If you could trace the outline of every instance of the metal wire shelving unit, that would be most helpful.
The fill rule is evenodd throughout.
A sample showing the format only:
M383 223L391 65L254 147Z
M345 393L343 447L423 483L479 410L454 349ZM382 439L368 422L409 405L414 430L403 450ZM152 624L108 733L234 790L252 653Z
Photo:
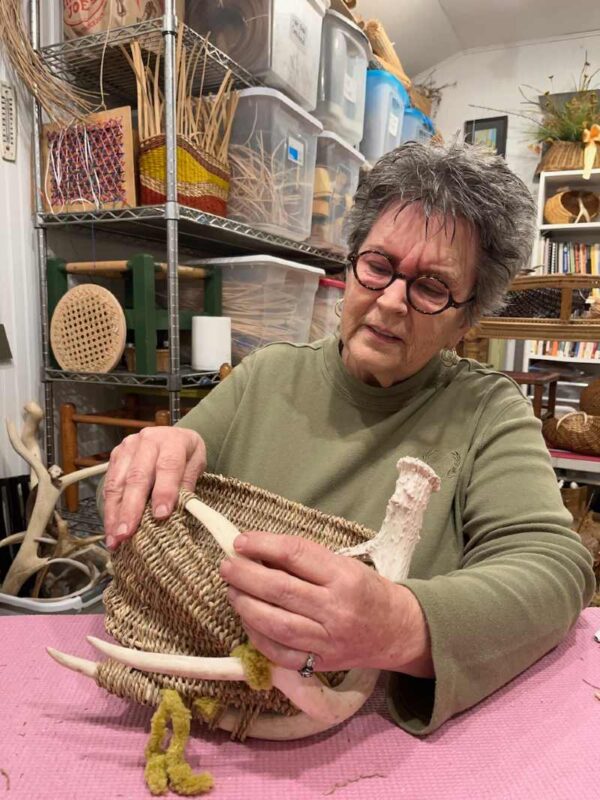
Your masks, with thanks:
M34 143L35 229L37 262L39 271L42 323L42 377L45 399L45 447L48 464L54 463L54 385L58 382L71 381L104 385L160 387L168 391L171 418L175 423L181 416L180 391L188 387L210 387L218 381L218 374L194 372L180 365L178 289L177 267L180 248L202 256L262 251L339 271L345 262L342 255L251 228L241 223L180 205L177 201L175 53L179 28L175 14L174 0L165 0L164 16L137 24L40 48L40 0L30 0L30 25L32 45L55 73L81 89L98 94L98 101L111 105L125 104L136 106L135 78L122 51L123 46L137 40L149 58L161 53L160 74L164 89L166 150L167 198L165 205L54 214L46 213L42 204L41 107L33 98ZM153 376L139 375L119 371L103 374L69 372L53 368L50 351L46 272L47 234L51 228L92 225L95 231L108 231L142 240L165 243L167 268L167 304L169 324L169 372ZM236 89L259 85L259 81L199 34L183 25L181 42L191 55L202 50L202 57L196 60L192 86L194 92L210 93L219 87L228 70L232 73Z

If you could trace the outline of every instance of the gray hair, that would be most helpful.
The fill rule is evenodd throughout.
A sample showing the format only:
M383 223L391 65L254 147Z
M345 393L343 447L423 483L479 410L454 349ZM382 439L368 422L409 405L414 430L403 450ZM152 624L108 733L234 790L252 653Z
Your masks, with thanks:
M345 226L351 253L357 252L381 212L391 204L399 203L401 209L412 203L421 203L426 219L438 215L445 221L462 218L468 221L479 235L480 249L474 303L467 307L471 325L479 316L492 314L502 307L504 296L512 280L523 267L528 266L534 237L535 203L525 183L511 171L503 158L480 146L469 145L457 140L447 145L407 143L385 155L368 171L363 173Z

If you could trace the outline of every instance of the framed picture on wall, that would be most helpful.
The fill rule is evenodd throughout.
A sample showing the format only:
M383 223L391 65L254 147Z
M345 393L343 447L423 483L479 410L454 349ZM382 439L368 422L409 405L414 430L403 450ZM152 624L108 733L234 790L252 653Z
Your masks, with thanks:
M502 116L500 117L486 118L467 121L464 124L464 133L465 141L473 144L483 144L487 146L497 154L502 156L506 156L506 145L508 121L508 116Z

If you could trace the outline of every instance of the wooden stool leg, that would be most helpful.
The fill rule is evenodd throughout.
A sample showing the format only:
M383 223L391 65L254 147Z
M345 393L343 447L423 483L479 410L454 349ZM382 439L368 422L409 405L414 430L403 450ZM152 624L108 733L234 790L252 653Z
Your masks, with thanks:
M168 410L160 410L155 413L155 418L154 416L156 426L168 426L171 424L170 413Z
M542 400L544 387L540 384L534 385L533 404L533 408L535 416L540 419L542 418Z
M551 381L549 385L549 392L547 408L549 416L555 416L555 410L557 387L557 381Z
M70 403L65 403L60 405L59 413L60 417L60 434L61 464L63 471L67 474L76 471L75 461L78 453L77 436L77 426L73 418L76 413L76 408L74 404ZM64 495L68 511L75 512L79 509L79 499L78 484L73 484L65 490Z

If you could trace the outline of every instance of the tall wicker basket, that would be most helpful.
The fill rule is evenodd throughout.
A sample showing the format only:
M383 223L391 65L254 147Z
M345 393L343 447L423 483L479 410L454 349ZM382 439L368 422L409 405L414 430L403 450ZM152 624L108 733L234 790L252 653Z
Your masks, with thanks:
M185 137L177 136L177 198L179 203L219 216L226 216L230 181L230 176L227 165L200 151ZM140 186L140 201L142 205L152 205L161 204L166 201L166 136L162 134L146 140L140 144L139 166Z

